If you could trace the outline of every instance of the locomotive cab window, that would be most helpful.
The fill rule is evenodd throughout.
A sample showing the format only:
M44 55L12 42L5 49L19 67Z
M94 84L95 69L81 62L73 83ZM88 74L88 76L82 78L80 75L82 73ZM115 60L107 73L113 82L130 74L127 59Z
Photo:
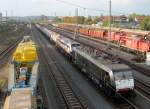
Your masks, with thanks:
M72 47L76 47L80 46L80 44L72 44Z
M115 80L120 80L129 79L133 79L132 72L129 70L125 71L116 71L114 74Z
M108 73L105 73L105 82L109 82L110 81L110 77Z

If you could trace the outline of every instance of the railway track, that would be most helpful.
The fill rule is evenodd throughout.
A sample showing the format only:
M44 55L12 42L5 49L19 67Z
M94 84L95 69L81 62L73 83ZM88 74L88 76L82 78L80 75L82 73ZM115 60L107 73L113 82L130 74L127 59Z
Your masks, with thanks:
M140 80L135 78L135 85L137 90L141 92L144 96L150 99L150 84L148 84Z
M0 53L0 59L3 58L4 54L5 55L11 50L18 44L18 41L19 43L21 39L18 39L17 41L9 45L5 50Z
M136 89L140 92L146 97L150 99L150 85L140 80L135 78L135 83ZM139 72L140 72L146 75L150 76L149 73L150 75L149 71L150 72L149 70L139 67L127 61L120 58L118 58L121 62L125 63L131 67ZM82 44L90 47L94 49L98 49L96 48L95 48L87 43L83 43L82 41L76 40L81 43L82 43ZM100 51L104 52L109 55L111 56L109 57L114 57L115 59L114 55L111 54L107 52L100 49L97 50ZM75 40L73 38L69 37L67 37L72 39ZM58 30L55 31L58 32Z
M129 100L131 99L123 96L124 95L119 94L117 95L121 98L119 99L120 100L116 99L118 101L113 102L115 103L115 108L120 109L141 109L137 107L139 106L136 106L136 104L134 104L132 100ZM113 59L116 58L110 55L109 57L112 57L109 59ZM101 52L103 51L99 51L98 54L103 54ZM82 46L84 46L83 44Z
M117 56L119 60L125 63L134 69L149 77L150 77L150 72L149 74L150 70L149 69L145 69L144 67L137 65L132 62ZM109 52L110 51L100 49L99 47L96 47L87 43L88 42L85 42L78 40L78 38L75 40L81 43L94 49L95 49L105 52L106 54L110 54L110 55L114 56L114 54ZM65 31L58 29L55 28L51 28L51 30L65 36L66 37L67 37L74 40L74 38L69 36L71 35L70 34L74 35L70 32L66 31ZM100 41L96 41L98 43L104 44L106 46L107 43L104 43ZM95 41L95 40L90 39L92 38L83 37L84 38L88 40L90 40ZM78 37L82 37L83 36L78 35ZM119 48L115 46L114 48Z
M141 92L144 96L150 99L150 85L147 84L142 81L138 80L140 79L135 79L135 85L137 90ZM150 76L150 72L149 74L150 71L146 69L139 67L135 65L134 64L120 58L118 58L120 61L128 65L137 71L142 73L143 74L148 75L146 76ZM83 43L82 41L76 40L81 43L82 43L82 44L90 47L99 51L101 51L107 54L111 57L114 57L115 59L115 56L108 52L102 50L98 48L92 47L94 46L87 44L89 43ZM67 37L72 39L75 40L73 38L69 37ZM58 30L56 31L55 29L54 31L58 32Z
M43 101L43 105L44 109L48 109L45 107L48 107L48 101L46 100L47 98L45 97L47 97L46 93L41 93L44 92L45 92L44 84L43 83L42 78L41 78L38 79L38 83L37 94L38 92L41 96ZM40 71L41 72L43 71L41 70L43 69L39 68L39 73ZM40 78L42 75L40 75L40 73L39 74ZM42 62L42 64L43 64L43 63Z
M43 58L44 61L45 59L45 63L49 68L49 72L50 76L55 82L55 84L61 96L64 109L89 109L89 108L85 101L83 101L83 98L82 100L80 96L75 93L66 77L65 77L64 73L65 73L63 69L56 61L56 56L55 58L53 54L49 55L49 54L45 52L48 51L49 51L47 46L45 45L46 46L42 46L42 50L41 52L44 54L42 58ZM43 39L41 37L39 41ZM40 42L41 44L42 45L42 42Z
M122 97L122 99L116 100L115 103L115 109L141 109L139 107L132 103L132 101L126 98Z
M0 56L0 67L2 67L5 63L6 61L7 63L8 57L9 57L11 53L14 49L19 43L21 41L22 37L19 36L22 36L30 34L30 30L24 26L19 26L17 30L13 28L15 28L14 26L10 26L6 25L8 26L2 29L4 29L3 32L5 29L5 34L1 34L0 42L1 44L6 46L7 44L7 48L5 50L1 51ZM3 38L2 35L7 36L9 37Z
M21 38L18 39L18 40L13 43L10 44L5 50L0 53L0 67L1 67L5 64L6 60L7 58L8 60L8 56L9 57L11 53L18 44L20 42Z
M121 95L119 95L121 99L121 103L119 100L119 102L115 102L115 108L118 109L139 109L138 106L137 106L130 100L126 98ZM55 60L52 61L56 64L58 63L53 61ZM64 82L63 85L65 85ZM57 66L58 65L56 65L56 66ZM58 67L58 69L59 69L59 68ZM60 80L61 80L61 79L60 78ZM68 90L68 87L67 88ZM70 91L70 90L69 89L69 91ZM81 109L82 109L82 108L81 107Z

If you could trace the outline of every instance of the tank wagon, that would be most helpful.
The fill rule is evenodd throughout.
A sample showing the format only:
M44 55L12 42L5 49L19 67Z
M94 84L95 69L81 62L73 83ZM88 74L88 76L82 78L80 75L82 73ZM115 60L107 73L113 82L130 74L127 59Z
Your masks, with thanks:
M134 95L134 79L132 73L132 71L130 67L122 63L121 63L114 59L111 59L111 57L103 53L99 54L97 54L97 52L91 50L90 48L81 46L80 44L74 41L69 39L62 36L59 36L56 41L54 41L59 49L69 55L69 57L71 53L71 59L79 69L81 69L82 72L95 83L96 87L97 87L103 90L106 94L110 96L110 95L115 96L119 94L130 95ZM76 45L71 46L69 45L74 44ZM55 37L54 35L53 37Z
M37 89L38 71L38 66L39 64L36 50L35 43L32 41L30 36L24 36L23 40L21 41L13 54L11 63L10 64L9 71L8 90L8 97L7 97L5 102L4 109L16 109L27 108L31 108L36 109L36 94ZM34 97L35 99L33 99ZM42 107L40 108L42 109Z

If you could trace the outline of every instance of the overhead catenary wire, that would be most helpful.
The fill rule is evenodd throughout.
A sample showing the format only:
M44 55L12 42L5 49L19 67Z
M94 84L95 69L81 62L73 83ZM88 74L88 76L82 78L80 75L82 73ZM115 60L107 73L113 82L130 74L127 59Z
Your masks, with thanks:
M73 3L67 1L61 0L56 0L56 1L69 5L76 7L81 8L85 10L93 11L98 12L103 12L108 13L110 11L106 10L102 10L93 8L86 7ZM117 11L112 11L112 13L116 14L127 15L129 14L123 12Z

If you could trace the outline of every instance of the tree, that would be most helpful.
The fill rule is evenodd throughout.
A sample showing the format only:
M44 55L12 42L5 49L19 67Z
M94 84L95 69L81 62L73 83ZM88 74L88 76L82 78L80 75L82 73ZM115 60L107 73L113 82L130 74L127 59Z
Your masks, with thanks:
M68 17L63 17L61 21L65 23L70 23L77 24L75 23L82 24L88 24L86 25L97 24L100 20L101 19L97 16L92 18L91 16L87 16L89 17L87 18L83 16L80 16L76 17L78 16L70 17L66 16Z
M146 16L148 17L145 17L143 21L141 21L140 26L141 29L144 30L150 30L150 16Z
M53 21L56 22L62 22L62 19L57 17L55 17Z
M89 17L85 20L85 24L91 25L93 22L92 21L92 17L91 16L87 16Z
M65 23L73 23L84 24L85 18L86 17L80 16L77 17L77 16L74 17L63 17L63 20L61 20Z
M129 22L134 22L135 21L135 17L138 15L134 13L132 14L131 14L128 16Z
M71 17L64 17L63 20L63 22L68 23L75 23L75 20Z
M86 17L80 16L78 18L78 23L80 24L84 24L85 18Z
M93 18L93 23L96 24L99 22L100 22L100 18L101 17L97 16Z
M108 27L109 26L109 22L108 19L103 21L103 25L104 27Z

